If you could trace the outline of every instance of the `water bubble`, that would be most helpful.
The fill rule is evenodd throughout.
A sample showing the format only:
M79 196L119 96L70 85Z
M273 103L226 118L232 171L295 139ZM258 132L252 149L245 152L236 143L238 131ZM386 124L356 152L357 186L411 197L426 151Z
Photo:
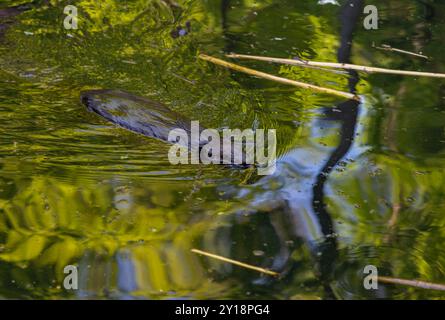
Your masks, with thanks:
M254 250L253 253L255 256L262 256L266 253L264 251L260 250Z

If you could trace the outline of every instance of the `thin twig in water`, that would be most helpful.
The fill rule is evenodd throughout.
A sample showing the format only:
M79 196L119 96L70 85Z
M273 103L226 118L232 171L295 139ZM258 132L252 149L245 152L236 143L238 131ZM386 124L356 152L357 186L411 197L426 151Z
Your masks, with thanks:
M302 88L309 89L319 92L338 96L349 99L359 100L359 97L353 94L332 89L317 86L284 78L276 76L237 65L220 59L203 54L199 54L199 58L213 63L219 65L241 72L255 76L261 78L266 79L285 84L291 85Z
M408 286L425 289L436 290L445 291L445 285L432 283L416 280L411 280L403 279L388 277L378 276L378 281L382 283L393 284L398 284Z
M350 64L339 63L325 62L321 62L302 60L287 59L268 57L237 54L230 54L226 56L230 58L247 59L284 64L299 66L309 66L328 67L333 68L353 70L365 72L370 73L380 73L400 75L411 76L426 77L441 78L445 78L445 74L439 73L420 72L414 71L407 71L401 70L380 68Z
M173 72L170 73L175 77L188 83L193 85L197 84L194 82L196 81L190 80L187 78Z
M429 60L429 57L424 55L408 51L395 48L394 48L389 45L383 44L380 46L373 46L374 48L387 51L396 52L400 53L414 56L422 58Z
M254 266L234 260L210 253L201 250L195 249L191 249L192 252L212 258L225 262L233 264L244 268L249 269L273 276L277 277L278 275L279 277L279 273L266 269Z

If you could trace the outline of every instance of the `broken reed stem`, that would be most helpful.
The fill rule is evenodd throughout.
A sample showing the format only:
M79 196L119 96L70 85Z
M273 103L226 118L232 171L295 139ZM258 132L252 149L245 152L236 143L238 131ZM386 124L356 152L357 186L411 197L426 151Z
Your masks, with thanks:
M424 55L408 51L395 48L385 44L380 45L382 46L374 46L376 49L393 52L397 52L400 53L414 56L422 58L429 60L429 57Z
M279 276L279 273L266 269L254 266L234 260L210 253L201 250L195 249L191 249L192 252L212 258L225 262L233 264L244 268L249 269L272 276L276 277Z
M302 66L311 66L324 67L353 70L360 71L371 73L381 73L390 74L411 76L426 77L441 78L445 78L445 74L439 73L420 72L414 71L407 71L401 70L380 68L357 65L340 63L324 62L320 62L301 60L287 59L268 57L237 54L228 54L227 57L231 58L246 59L269 62L291 65Z
M266 73L258 71L231 63L220 59L203 54L199 54L199 58L218 65L241 72L261 78L270 80L281 83L312 90L319 92L338 96L343 98L359 100L359 97L353 94L332 89L317 86L284 78L276 76Z
M436 290L445 291L445 285L426 282L423 281L413 280L402 279L389 277L378 276L378 281L382 283L393 284L397 284L414 287L418 288Z

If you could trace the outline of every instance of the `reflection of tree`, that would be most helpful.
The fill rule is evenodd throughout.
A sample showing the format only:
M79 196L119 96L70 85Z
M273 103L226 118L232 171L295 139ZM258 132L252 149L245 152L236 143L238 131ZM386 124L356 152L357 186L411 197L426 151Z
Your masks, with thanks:
M325 184L331 172L336 166L346 155L353 144L357 119L358 115L359 102L353 100L349 100L339 105L328 113L328 119L341 122L340 137L340 141L338 146L334 151L318 175L313 190L313 207L319 219L322 231L326 238L321 246L321 255L319 260L322 279L325 283L325 288L329 291L329 283L335 262L336 254L336 241L333 228L332 219L326 208L325 199ZM345 3L341 10L341 29L340 46L338 52L338 62L345 63L350 63L351 52L353 33L359 17L362 12L363 6L363 0L350 0ZM357 72L349 71L350 76L349 81L350 92L355 94L358 81L358 76Z
M283 271L289 266L290 252L286 245L286 239L289 239L289 229L293 229L290 238L295 237L299 241L303 239L319 262L319 269L323 285L331 296L329 285L336 253L336 242L331 218L326 208L324 196L325 184L332 170L348 152L353 142L358 112L358 102L350 100L342 103L326 114L324 122L330 122L334 121L340 125L340 140L339 144L326 159L326 155L320 154L320 160L310 166L311 174L305 173L303 169L295 169L304 166L300 158L310 158L310 154L314 151L312 147L305 149L299 146L282 157L277 174L271 178L264 178L255 184L265 190L260 193L255 189L250 207L257 212L269 212L270 218L281 243L282 250L276 254L273 267ZM343 6L341 21L342 25L340 47L338 53L339 62L348 63L350 58L353 31L362 9L362 1L349 1ZM358 81L358 75L351 71L349 79L350 92L355 92L355 87ZM282 72L292 75L305 76L305 70L298 70L298 73L294 72L295 68L283 68ZM277 179L283 187L275 191L271 190L268 185ZM325 134L312 127L313 135L322 135ZM323 35L322 40L329 39L333 40L333 36ZM303 196L298 195L299 189L305 189ZM302 176L299 179L292 180L293 175ZM308 203L307 197L312 197L312 203ZM313 184L312 190L305 185ZM225 30L230 29L225 24ZM315 122L312 126L319 126ZM316 23L317 27L322 23ZM290 222L291 226L285 225Z

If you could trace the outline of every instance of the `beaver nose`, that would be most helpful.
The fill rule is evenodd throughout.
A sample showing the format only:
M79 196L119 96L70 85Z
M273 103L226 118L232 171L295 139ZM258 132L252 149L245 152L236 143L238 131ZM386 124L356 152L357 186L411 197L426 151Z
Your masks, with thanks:
M92 100L91 96L88 93L84 92L86 93L81 93L80 97L81 99L82 104L84 104L87 108L87 110L91 112L93 111L92 106Z

